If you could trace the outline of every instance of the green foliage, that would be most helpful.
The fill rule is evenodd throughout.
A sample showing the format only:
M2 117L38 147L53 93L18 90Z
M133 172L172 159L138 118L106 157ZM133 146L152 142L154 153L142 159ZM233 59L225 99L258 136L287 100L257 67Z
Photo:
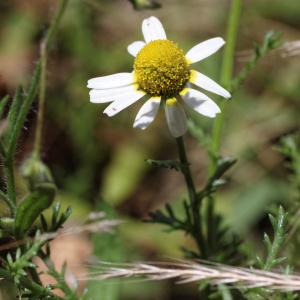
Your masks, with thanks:
M166 168L169 169L173 169L177 171L182 171L184 167L184 165L178 161L174 160L159 160L147 159L146 162L148 164L151 166L156 167Z
M18 241L9 247L7 253L1 251L1 258L2 262L0 270L0 277L13 283L17 289L20 299L62 299L52 293L52 287L43 287L39 279L33 257L37 256L48 261L50 257L50 252L48 242L48 238L41 236L39 227L34 225L39 216L41 219L41 226L44 233L53 233L60 228L70 215L69 209L63 214L59 214L60 206L58 203L53 208L52 223L49 227L46 221L42 214L43 211L51 206L55 197L56 191L56 187L53 182L51 174L47 166L40 161L37 156L32 156L23 167L24 176L28 181L29 194L23 199L17 199L15 184L14 165L15 167L15 156L17 144L19 138L27 116L38 91L41 80L41 64L38 62L36 66L26 95L22 87L18 87L9 109L7 116L7 126L4 132L0 137L1 150L1 154L4 166L4 174L6 178L6 189L0 193L2 199L6 203L10 210L9 216L1 216L0 221L1 243L6 241ZM66 283L63 283L64 279L60 275L58 288L66 292L67 299L77 299L76 295L72 292L73 297L69 297ZM0 117L2 117L8 101L7 95L0 103ZM59 275L52 270L51 275L57 279ZM57 26L58 20L55 21L51 28ZM44 253L43 248L46 244L46 249ZM49 37L52 31L50 29Z
M251 58L249 62L245 64L243 68L233 80L232 83L232 90L235 91L247 77L249 74L255 67L260 59L267 55L270 51L275 49L282 45L281 37L281 33L274 31L270 31L265 34L264 39L261 45L260 45L256 43L254 45L254 53Z
M1 99L0 104L0 118L2 118L3 112L7 103L9 98L8 96L5 96Z
M53 265L52 264L48 264L48 268L49 268L47 273L54 278L55 278L57 283L52 286L51 288L56 289L58 289L64 292L65 297L63 298L66 300L83 300L88 299L85 293L78 297L76 293L76 287L77 289L76 283L72 290L65 281L66 273L66 269L67 267L66 262L65 265L64 263L60 272L56 271Z
M38 186L46 183L50 185L54 185L52 175L49 169L40 159L35 156L37 155L33 155L29 158L22 164L21 169L22 176L27 180L29 188L31 191L35 190Z
M8 120L8 126L5 137L4 137L7 143L9 138L9 137L14 127L22 105L22 103L24 100L24 92L22 87L20 85L17 89L13 99L12 102L7 118Z
M151 218L150 222L163 224L168 226L170 230L179 230L183 231L196 239L199 234L199 229L203 232L206 227L206 234L203 238L203 243L201 246L205 245L206 249L198 247L198 252L184 248L183 249L184 253L189 257L198 258L212 259L216 261L235 261L240 258L238 254L238 248L241 242L239 238L231 233L228 227L225 227L221 216L214 213L214 201L213 196L216 191L226 183L226 181L222 176L236 163L235 159L228 157L217 159L216 169L205 185L196 195L196 205L194 205L185 200L183 201L184 217L178 217L170 204L165 204L165 211L159 210L150 213ZM204 213L201 209L194 211L195 206L199 208L200 204L206 200L206 209ZM162 167L166 167L166 162L164 161L155 164L157 166ZM199 219L201 228L195 227L195 219ZM179 170L183 173L185 169L181 167Z
M284 210L282 206L280 206L276 215L269 214L269 219L272 226L273 232L273 239L265 232L263 241L265 245L266 249L266 254L265 259L257 256L256 261L259 268L266 271L270 271L275 268L279 268L286 259L286 257L280 255L284 245L286 234L286 229L288 214ZM246 299L256 300L265 299L287 299L297 299L296 293L282 293L274 291L269 290L265 288L254 288L253 290L243 291ZM288 267L286 269L288 272Z
M24 125L25 119L36 96L40 77L41 68L40 63L37 63L35 69L29 88L27 96L23 99L21 107L19 103L21 100L22 95L20 89L16 92L16 96L14 98L14 102L17 102L11 106L13 111L8 115L11 115L10 119L11 121L15 120L15 122L11 124L10 129L11 127L11 132L6 132L10 137L6 147L7 147L6 160L12 160L16 150L17 141L20 135L22 129Z
M142 184L149 179L142 162L149 153L143 143L150 145L165 141L164 137L156 140L147 132L133 137L139 141L134 145L128 133L116 130L125 122L121 115L114 124L115 128L109 127L103 118L98 118L98 111L82 104L88 96L82 84L91 73L113 71L123 65L129 68L129 60L123 59L120 51L106 47L95 47L95 43L117 42L119 30L116 35L111 34L113 29L107 34L108 19L104 19L104 27L101 18L113 1L74 1L70 7L69 22L58 36L60 53L56 53L65 70L60 74L47 69L48 55L58 32L58 26L66 8L67 1L61 0L41 43L40 58L36 65L28 86L24 82L18 86L12 100L7 95L0 100L0 152L2 160L4 179L1 183L0 199L5 209L1 210L0 225L0 277L4 284L12 284L17 292L19 299L104 299L115 300L128 298L123 292L121 280L112 284L96 280L101 269L96 262L91 268L91 276L95 276L95 281L86 283L87 289L80 296L76 290L77 281L71 288L66 281L66 263L58 272L51 261L49 241L54 238L70 216L71 208L62 211L61 207L65 203L57 202L55 185L48 164L43 161L41 148L42 138L49 143L53 142L51 134L49 140L43 137L44 102L49 99L50 117L48 121L59 134L59 149L62 160L54 163L56 182L71 199L78 198L83 204L98 198L100 181L101 190L113 208L101 201L98 209L105 211L109 219L121 218L119 211L135 217L145 214L149 208L158 206L160 202L143 203L143 199L156 194L151 192L152 186L146 190ZM212 163L205 182L200 190L196 187L182 139L177 140L179 159L161 160L149 159L145 162L153 168L165 168L177 171L186 182L187 193L179 203L171 202L151 213L149 222L161 224L169 231L179 231L178 244L185 241L182 251L186 257L254 267L268 271L284 268L288 273L299 266L299 246L300 161L299 140L298 134L288 135L281 139L279 149L288 168L289 178L262 178L262 172L282 175L281 162L264 154L264 147L295 124L291 122L278 133L281 123L276 123L277 118L283 117L289 119L291 110L284 114L288 102L272 94L273 102L255 101L259 93L271 94L258 85L253 95L237 90L262 58L281 45L280 33L273 31L266 33L261 44L254 44L254 54L238 74L233 78L235 46L239 22L242 0L232 0L221 74L221 84L240 96L231 117L221 103L222 113L219 120L228 119L228 127L232 126L237 135L230 135L222 153L232 153L239 158L238 168L232 168L237 160L219 154L223 121L217 123L211 139L209 123L201 119L188 122L189 131L207 153ZM145 224L134 238L126 236L122 230L102 235L93 233L93 255L100 260L115 263L121 263L127 260L127 242L132 243L135 251L147 258L155 259L164 253L153 241L146 227L153 225ZM232 290L231 286L220 285L217 290L209 288L209 279L206 284L200 287L202 299L264 299L287 300L299 298L296 293L284 293L264 288ZM24 125L37 95L39 100L37 123L34 150L21 165L21 172L16 171L25 155L17 155L18 149L28 151L28 145L19 145ZM16 48L21 48L24 37L20 24L30 27L29 44L41 35L41 28L34 29L36 24L27 25L33 17L21 18L23 11L13 18L14 30L18 30ZM269 216L272 232L264 235L265 248L261 246L258 221L265 221L265 212L274 211L278 204L275 200L281 202L278 212ZM41 259L48 267L47 273L57 282L52 285L42 286L33 257ZM129 0L136 10L159 8L160 3L150 0ZM279 114L270 110L270 120L259 117L250 119L251 114L260 115L263 102L268 109L275 103L280 107ZM226 174L230 169L234 184L243 187L250 178L257 178L255 185L250 181L247 191L243 188L239 194L229 186ZM242 144L258 148L257 153L249 151L258 166L248 168L249 159L244 157ZM154 298L152 288L144 289L144 283L138 281L139 287L134 293L140 298ZM123 202L137 190L141 191L142 200L132 208ZM287 5L277 4L265 10L268 14L275 9L280 17L281 7L286 10ZM46 91L48 73L52 74L53 84L58 90ZM298 95L290 93L290 97L297 113L298 109ZM95 38L92 26L105 29ZM198 178L203 178L207 172L202 172L207 163L203 162ZM62 298L52 293L55 288L65 293ZM167 237L156 243L173 245ZM290 84L294 83L287 77L277 76L279 81L285 80ZM294 3L289 12L297 21ZM70 69L73 73L67 85L65 78ZM50 64L51 68L58 67L54 57ZM249 136L249 143L245 143L245 130ZM157 297L161 299L166 290L173 290L168 287ZM181 5L182 14L187 6L174 0ZM259 133L252 140L251 133L255 131ZM258 137L260 144L254 145L253 140ZM269 135L265 141L262 137L268 130ZM140 240L141 231L148 239ZM265 123L272 125L261 131ZM168 298L184 298L177 294ZM235 197L240 199L237 203L230 200ZM36 53L35 49L29 49L27 53ZM134 228L139 223L139 219L134 221ZM192 159L200 162L201 156ZM52 208L48 218L47 208ZM100 9L95 12L90 6ZM165 189L162 183L158 189Z
M35 221L40 215L44 210L50 207L54 199L56 191L56 187L52 184L47 183L43 183L36 187L34 191L24 198L18 206L15 219L15 233L18 238L22 238L27 231L28 231Z
M280 206L276 217L269 213L269 217L274 233L273 242L267 233L264 234L264 242L266 246L267 254L265 261L261 257L257 257L257 262L260 268L267 271L272 269L272 268L276 267L283 262L287 258L283 257L278 257L280 249L283 245L285 237L286 231L286 227L288 212L287 214L281 206Z
M292 181L295 185L298 190L299 194L300 192L300 165L299 136L297 135L290 135L281 139L280 144L281 145L277 147L278 151L284 155L288 161L288 168L291 170L292 174Z
M161 7L160 3L156 2L158 1L150 0L129 0L132 4L135 9L138 10L152 9L156 9Z

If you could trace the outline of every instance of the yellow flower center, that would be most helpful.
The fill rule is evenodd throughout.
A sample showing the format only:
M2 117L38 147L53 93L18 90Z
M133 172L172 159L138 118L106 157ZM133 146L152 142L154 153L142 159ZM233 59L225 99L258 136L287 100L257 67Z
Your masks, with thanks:
M188 64L183 52L175 43L169 40L156 40L149 43L142 48L135 59L134 66L134 71L139 88L153 96L157 96L172 97L178 94L184 87L190 76L190 72L188 68Z

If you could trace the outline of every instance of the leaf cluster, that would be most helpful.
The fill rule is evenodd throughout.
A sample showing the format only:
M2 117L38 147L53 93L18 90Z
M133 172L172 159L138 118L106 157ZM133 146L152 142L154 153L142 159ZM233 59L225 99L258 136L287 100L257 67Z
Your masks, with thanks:
M197 213L202 225L206 228L206 234L202 236L205 239L204 244L207 249L198 249L199 252L183 248L183 250L188 257L212 259L218 261L223 261L227 259L237 258L237 251L240 241L236 236L229 232L229 228L224 226L222 217L220 215L212 213L213 197L217 190L225 185L227 181L223 176L236 162L236 160L232 158L228 157L220 158L217 161L217 166L215 172L210 176L202 189L197 192L197 208L199 203L206 201L206 210L203 212L200 208L197 212L193 211L194 208L189 201L185 200L183 202L183 216L179 216L175 211L171 204L166 204L164 210L158 210L150 213L150 218L149 222L163 224L167 226L169 231L180 230L196 239L199 235L199 231L195 227L194 214ZM159 167L174 169L177 171L184 172L185 165L176 161L158 161L148 160L147 162Z
M36 156L31 156L30 163L26 165L28 185L28 192L23 199L19 199L16 194L14 170L15 164L15 156L18 140L30 109L37 93L40 77L40 63L37 63L28 90L26 93L23 87L18 87L11 103L8 108L8 112L6 116L2 121L5 125L0 137L0 152L3 163L3 169L6 180L6 186L0 193L0 199L6 203L8 210L7 215L0 215L0 242L1 246L0 257L1 262L0 271L0 277L13 283L17 289L20 297L35 299L61 299L52 292L54 287L44 287L40 282L36 264L32 261L33 257L38 256L45 261L49 260L50 256L49 239L44 238L44 234L56 232L63 225L70 215L72 209L68 208L64 213L60 213L60 203L52 205L56 194L56 188L49 170ZM9 97L5 96L0 103L0 114L3 118L8 105ZM42 212L52 206L52 217L49 226ZM60 277L60 284L62 281L66 285L63 279Z

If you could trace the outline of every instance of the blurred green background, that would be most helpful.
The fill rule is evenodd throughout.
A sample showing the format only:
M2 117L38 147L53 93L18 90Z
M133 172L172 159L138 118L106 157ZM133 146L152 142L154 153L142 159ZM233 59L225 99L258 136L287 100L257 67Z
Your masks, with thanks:
M115 261L157 260L172 257L182 258L181 245L193 247L192 241L181 234L165 232L162 226L142 222L149 212L167 203L172 203L180 209L180 202L185 191L183 178L174 171L150 168L145 162L146 158L161 159L176 158L175 140L169 134L162 112L146 132L131 128L140 104L136 104L110 119L102 114L105 105L90 104L86 83L89 78L132 70L133 59L127 52L126 47L133 41L142 39L141 22L146 17L155 15L162 21L169 39L174 40L186 51L199 42L215 36L224 37L230 1L216 0L161 0L162 8L154 11L135 11L128 0L70 0L49 58L45 124L43 143L43 160L49 165L59 189L59 200L65 205L73 206L72 224L78 224L94 209L103 209L114 217L126 220L115 234L101 235L79 241L83 246L82 252L87 254L77 256L69 265L83 263L92 250L100 260ZM238 158L238 162L230 173L231 181L218 195L217 207L234 230L247 240L251 248L259 249L262 230L266 230L265 213L272 203L280 202L286 205L291 198L283 158L274 148L280 137L300 129L300 6L298 0L243 0L243 11L240 24L235 62L235 74L251 58L253 42L261 42L266 31L275 30L282 32L283 46L263 58L229 103L222 141L222 154ZM1 0L0 6L0 95L13 94L19 83L27 84L39 54L39 43L49 23L57 2L52 0L8 1ZM196 286L174 287L171 282L133 283L125 280L121 283L90 283L90 293L96 295L101 292L101 299L195 299ZM208 155L189 134L186 140L193 172L199 187L205 182L207 175ZM36 112L36 103L28 117L18 149L18 165L22 163L32 150ZM221 52L200 63L195 67L215 80L219 79ZM189 112L191 117L209 136L213 121ZM20 175L17 183L19 194L24 191L24 180ZM77 241L71 240L61 242L76 246ZM293 42L298 40L298 48L292 49ZM95 248L89 251L92 240Z

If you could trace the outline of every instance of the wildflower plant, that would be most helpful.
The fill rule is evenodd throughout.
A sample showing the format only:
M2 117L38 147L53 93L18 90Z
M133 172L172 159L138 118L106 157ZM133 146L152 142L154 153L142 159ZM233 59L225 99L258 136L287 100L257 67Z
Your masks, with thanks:
M173 40L169 39L159 19L154 16L148 17L142 21L143 40L132 42L127 49L134 59L132 71L97 77L88 80L90 103L108 104L103 113L111 118L135 103L142 103L133 123L134 128L145 130L153 123L160 110L164 112L167 125L177 147L178 159L146 159L146 163L154 168L166 168L181 174L186 186L186 192L180 199L181 212L171 201L150 212L144 221L150 226L161 223L169 231L181 231L193 242L181 247L183 255L188 260L157 263L148 262L142 263L109 262L100 264L94 259L90 265L90 275L77 278L72 286L66 279L68 268L66 262L59 271L51 259L50 242L61 235L86 232L95 234L94 248L101 259L104 252L111 254L121 246L113 241L119 232L112 234L112 229L124 225L116 209L111 207L101 199L101 207L114 218L106 221L102 212L92 213L82 225L67 229L63 227L71 214L71 207L64 209L57 199L58 188L55 183L55 179L41 154L45 113L45 104L47 100L47 77L48 57L62 18L68 7L72 5L68 0L60 0L40 43L40 53L28 86L18 86L9 105L10 96L4 96L0 103L0 152L4 179L0 197L5 209L0 216L0 287L2 282L13 287L12 297L22 299L83 299L123 299L109 289L104 289L99 281L124 277L143 278L152 280L177 279L181 283L196 282L199 288L199 296L204 299L297 299L300 288L300 277L293 275L293 268L296 267L300 242L298 235L300 160L299 138L297 132L280 138L274 151L281 154L289 174L290 200L269 207L269 229L260 237L265 247L251 251L247 237L237 233L216 208L216 199L227 185L239 159L229 156L223 156L220 151L224 121L230 105L239 105L235 96L240 87L261 59L281 45L281 35L273 31L267 32L261 44L255 44L253 54L245 65L234 75L234 58L242 4L241 0L231 0L226 38L215 37L199 43L185 53ZM16 188L16 151L24 125L34 100L38 100L37 119L32 150L22 162L19 171L26 183L26 192L21 197ZM190 164L196 163L189 159L184 140L189 135L196 139L206 152L209 161L206 179L200 187L196 185ZM202 61L223 48L223 56L218 83L201 72L195 70L193 64ZM186 105L199 114L211 118L211 135L204 130L183 110ZM161 8L157 1L145 0L129 0L136 10ZM37 258L45 264L47 273L55 282L46 286L42 281L38 267ZM94 294L87 281L93 281L99 286ZM85 280L85 289L77 291L77 283ZM109 238L98 236L99 231L109 234ZM215 94L215 101L208 97L209 92ZM91 1L96 8L98 3Z

